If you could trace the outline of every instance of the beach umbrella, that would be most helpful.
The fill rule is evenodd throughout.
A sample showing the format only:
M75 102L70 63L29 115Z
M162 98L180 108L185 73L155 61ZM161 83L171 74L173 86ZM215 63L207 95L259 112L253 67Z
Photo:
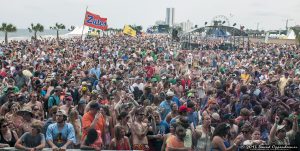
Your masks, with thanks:
M22 72L24 76L28 77L32 77L34 75L28 70L23 70Z

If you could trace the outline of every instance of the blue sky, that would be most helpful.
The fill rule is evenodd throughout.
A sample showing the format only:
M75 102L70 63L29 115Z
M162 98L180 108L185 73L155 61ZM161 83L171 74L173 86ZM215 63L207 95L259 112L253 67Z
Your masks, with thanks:
M214 16L221 15L227 16L232 24L235 22L239 25L243 25L247 28L256 29L258 22L259 24L259 29L269 30L272 29L285 29L285 20L290 18L289 25L292 26L300 23L300 0L1 0L0 11L0 23L5 22L14 24L19 28L27 28L32 23L41 23L47 28L57 22L62 23L69 27L73 25L77 26L82 25L86 6L88 6L89 11L108 18L108 26L115 28L120 28L124 26L124 24L132 24L141 25L145 28L153 24L158 20L165 20L166 7L175 7L175 22L181 22L189 20L199 26L203 26L205 21L210 22Z

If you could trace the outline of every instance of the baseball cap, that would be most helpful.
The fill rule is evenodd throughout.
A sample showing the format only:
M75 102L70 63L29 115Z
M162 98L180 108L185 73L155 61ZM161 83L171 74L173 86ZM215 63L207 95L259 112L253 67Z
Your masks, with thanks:
M277 133L280 129L281 130L285 128L285 125L278 125L276 131Z
M72 96L69 96L64 99L68 100L73 101L73 100Z
M190 97L194 97L194 93L188 93L188 95L186 96Z
M217 113L213 113L211 116L212 118L219 121L220 119L220 115Z
M62 114L62 115L67 117L68 116L66 112L67 111L62 110L58 110L57 113L58 114Z
M192 109L187 108L187 107L183 105L179 107L179 112L188 112Z
M169 90L168 91L166 94L168 96L174 96L175 95L174 92L173 92Z
M90 104L90 108L93 109L98 109L96 110L100 109L100 104L96 102L94 102Z
M80 104L86 104L86 101L82 99L77 103Z

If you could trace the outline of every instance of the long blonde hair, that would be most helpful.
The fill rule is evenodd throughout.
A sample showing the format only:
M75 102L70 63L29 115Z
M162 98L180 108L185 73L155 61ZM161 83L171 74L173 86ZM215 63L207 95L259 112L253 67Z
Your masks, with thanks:
M69 119L68 119L71 124L73 125L75 132L76 135L81 135L80 131L81 133L80 129L77 129L76 126L76 117L75 119L76 113L78 117L79 113L77 110L73 109L72 109L69 114Z
M69 122L74 125L76 121L76 117L75 119L76 113L78 117L79 114L78 111L74 109L72 109L69 114Z

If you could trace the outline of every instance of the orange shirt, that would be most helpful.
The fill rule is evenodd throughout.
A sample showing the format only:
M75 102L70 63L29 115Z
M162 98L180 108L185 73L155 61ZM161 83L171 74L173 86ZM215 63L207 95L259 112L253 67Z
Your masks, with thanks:
M87 129L88 131L87 127L88 129L91 125L95 117L94 115L93 115L89 112L88 112L84 114L82 118L82 130L83 134L82 136L82 140L84 140L84 139L87 134ZM104 131L105 121L103 116L101 116L98 121L96 125L95 124L95 128L97 131L100 130L102 134Z
M168 151L168 147L177 148L183 148L184 146L184 142L183 141L179 141L176 137L175 135L173 135L169 136L169 137L166 142L167 142L166 145L166 150Z

